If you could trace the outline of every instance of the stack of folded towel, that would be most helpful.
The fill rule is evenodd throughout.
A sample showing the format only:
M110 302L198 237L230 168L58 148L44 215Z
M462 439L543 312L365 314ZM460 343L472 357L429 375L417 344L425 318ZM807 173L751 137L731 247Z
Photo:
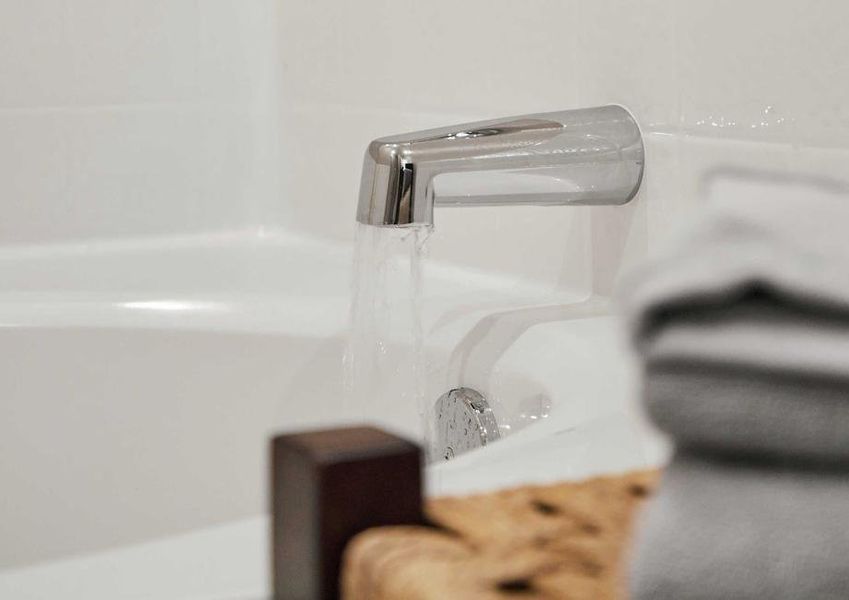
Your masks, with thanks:
M849 598L849 197L840 190L811 191L810 187L783 181L779 193L754 193L749 197L715 201L688 230L684 230L665 255L650 264L624 288L623 302L644 367L644 400L651 419L674 440L676 450L654 501L647 509L635 549L631 578L631 595L637 599Z

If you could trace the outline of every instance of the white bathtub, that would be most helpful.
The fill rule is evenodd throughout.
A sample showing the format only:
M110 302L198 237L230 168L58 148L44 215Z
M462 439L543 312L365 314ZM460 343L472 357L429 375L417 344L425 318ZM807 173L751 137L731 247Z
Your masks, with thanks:
M283 232L251 231L214 235L11 248L0 252L0 392L0 598L43 598L62 590L71 598L255 598L266 594L265 459L267 439L274 432L367 419L411 436L419 433L414 406L345 406L340 366L347 323L351 249ZM432 263L426 271L425 324L431 368L427 392L433 399L459 378L482 389L515 415L531 406L530 417L549 415L491 446L428 470L430 493L457 493L528 481L541 481L657 463L664 449L635 416L627 391L634 383L617 325L603 299L588 301L579 294L555 293L507 277ZM533 409L551 403L550 411Z

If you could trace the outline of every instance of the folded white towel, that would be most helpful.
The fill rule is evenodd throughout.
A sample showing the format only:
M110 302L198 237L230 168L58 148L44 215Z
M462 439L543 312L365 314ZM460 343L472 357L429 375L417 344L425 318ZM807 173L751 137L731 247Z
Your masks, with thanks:
M849 320L849 195L840 190L820 189L785 182L782 186L741 199L737 197L716 199L699 214L698 220L679 230L664 253L626 280L621 290L620 301L630 324L638 347L651 342L654 334L668 319L697 310L724 309L752 296L766 298L788 311Z

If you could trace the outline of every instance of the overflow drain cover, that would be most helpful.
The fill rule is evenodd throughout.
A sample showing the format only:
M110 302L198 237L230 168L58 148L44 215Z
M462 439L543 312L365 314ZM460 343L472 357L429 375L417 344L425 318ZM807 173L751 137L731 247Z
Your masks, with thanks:
M435 406L436 419L435 444L436 456L441 456L446 460L473 449L484 446L500 437L496 419L484 396L474 389L461 387L449 391L438 399Z

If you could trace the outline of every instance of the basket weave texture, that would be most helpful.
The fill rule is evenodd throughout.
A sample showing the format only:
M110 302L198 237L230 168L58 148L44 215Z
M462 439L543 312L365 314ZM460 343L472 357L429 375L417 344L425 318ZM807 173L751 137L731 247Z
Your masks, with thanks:
M367 530L353 539L346 550L342 578L343 600L503 600L507 599L540 600L544 599L601 600L625 597L624 575L631 530L639 505L653 492L658 480L658 471L641 471L545 486L530 486L459 498L440 498L429 501L426 510L433 527L389 527Z

